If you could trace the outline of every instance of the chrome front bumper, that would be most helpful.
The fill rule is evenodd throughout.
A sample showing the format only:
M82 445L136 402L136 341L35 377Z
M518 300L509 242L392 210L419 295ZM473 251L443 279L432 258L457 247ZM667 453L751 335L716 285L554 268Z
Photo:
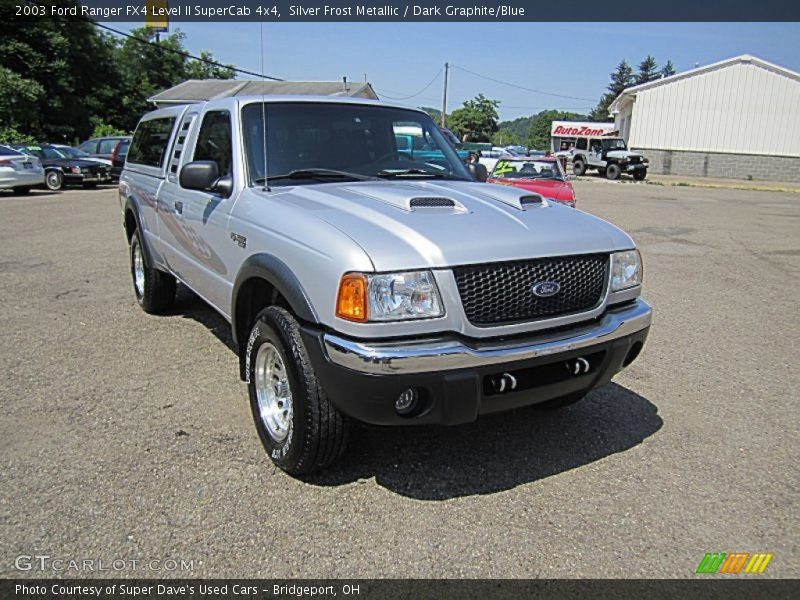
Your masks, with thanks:
M598 320L567 332L546 333L521 341L471 344L453 339L433 339L374 343L352 340L327 333L323 337L325 351L329 360L335 364L366 374L411 374L480 367L526 360L586 348L628 336L649 327L652 320L652 309L644 300L638 299L632 304L609 310Z

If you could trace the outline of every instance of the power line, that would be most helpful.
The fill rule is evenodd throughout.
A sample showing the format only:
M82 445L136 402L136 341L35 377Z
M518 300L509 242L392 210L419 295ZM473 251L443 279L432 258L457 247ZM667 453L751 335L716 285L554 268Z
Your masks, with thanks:
M384 96L392 100L407 100L418 96L426 91L441 75L443 69L439 69L432 79L420 90L414 94L407 96L399 97L395 97L388 95L381 91L376 88L374 88Z
M555 97L591 102L594 102L594 100L586 98L572 96L560 94L529 88L513 83L497 79L478 73L466 69L457 65L451 65L452 67L477 77L485 79L497 83L529 92Z
M186 52L163 46L153 42L115 29L94 21L89 21L97 27L110 31L114 33L139 42L156 47L160 49L180 55L186 58L190 58L209 65L231 70L235 72L275 81L284 81L283 79L254 72L238 68L231 65L227 65L202 57L196 56Z
M227 65L202 57L193 55L189 53L155 43L151 41L118 30L88 18L80 18L79 20L89 23L97 27L136 41L140 43L149 45L157 48L162 51L172 52L185 58L189 58L209 65L231 70L238 73L254 76L275 81L284 81L283 79L254 72L238 68L231 65ZM39 6L47 6L35 0L26 0L30 3Z

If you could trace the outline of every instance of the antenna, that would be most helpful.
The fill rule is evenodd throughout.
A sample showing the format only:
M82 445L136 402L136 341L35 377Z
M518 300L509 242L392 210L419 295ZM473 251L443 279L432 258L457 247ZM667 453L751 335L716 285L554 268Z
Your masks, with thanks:
M267 138L266 108L265 93L264 65L265 61L264 34L263 21L260 21L260 47L262 83L262 125L263 145L262 150L264 165L264 169L263 173L264 179L263 191L271 191L269 187L268 176Z

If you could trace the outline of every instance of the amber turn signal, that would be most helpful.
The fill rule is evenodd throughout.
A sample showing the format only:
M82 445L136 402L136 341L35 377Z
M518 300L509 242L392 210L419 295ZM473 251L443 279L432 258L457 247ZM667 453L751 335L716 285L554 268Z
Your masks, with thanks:
M363 322L367 321L367 280L364 275L355 273L348 273L342 277L339 288L336 306L336 316L350 321Z

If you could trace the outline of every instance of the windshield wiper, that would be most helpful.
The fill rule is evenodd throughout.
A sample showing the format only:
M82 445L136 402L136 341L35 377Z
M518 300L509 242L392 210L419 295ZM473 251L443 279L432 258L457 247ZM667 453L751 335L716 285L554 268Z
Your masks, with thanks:
M416 168L410 168L408 169L389 169L383 170L377 173L378 177L388 178L409 176L418 177L422 176L429 177L441 178L464 179L460 177L453 176L445 172L439 172Z
M334 179L350 179L360 181L376 181L377 178L356 173L345 171L321 168L308 168L306 169L297 169L284 174L272 175L266 178L267 182L286 179L317 179L321 180ZM255 183L264 183L266 179L262 177L254 180Z

